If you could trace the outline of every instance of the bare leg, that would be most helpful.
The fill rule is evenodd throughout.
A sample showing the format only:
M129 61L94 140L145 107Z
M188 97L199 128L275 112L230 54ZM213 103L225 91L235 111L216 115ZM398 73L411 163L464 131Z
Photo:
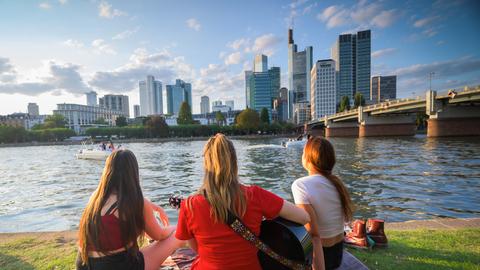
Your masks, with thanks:
M140 249L143 254L145 262L145 270L158 270L163 262L178 248L184 245L186 241L179 240L175 238L174 233L167 238L161 241L157 241L145 247Z

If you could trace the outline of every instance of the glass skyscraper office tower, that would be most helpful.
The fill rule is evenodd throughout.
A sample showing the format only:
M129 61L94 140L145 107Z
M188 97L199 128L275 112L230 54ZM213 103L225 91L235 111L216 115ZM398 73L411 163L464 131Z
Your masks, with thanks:
M190 83L185 83L183 80L177 79L175 85L166 85L167 99L167 113L173 115L178 115L182 102L187 102L191 109L192 107L192 88Z

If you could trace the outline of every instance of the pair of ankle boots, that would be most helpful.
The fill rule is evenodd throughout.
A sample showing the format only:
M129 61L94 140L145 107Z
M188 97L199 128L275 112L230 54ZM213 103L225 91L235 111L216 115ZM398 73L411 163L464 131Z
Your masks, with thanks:
M384 220L378 219L368 219L366 223L364 220L356 220L353 222L352 231L346 234L344 238L344 243L348 246L359 248L370 248L374 246L377 247L388 247L388 240L385 234L384 229Z

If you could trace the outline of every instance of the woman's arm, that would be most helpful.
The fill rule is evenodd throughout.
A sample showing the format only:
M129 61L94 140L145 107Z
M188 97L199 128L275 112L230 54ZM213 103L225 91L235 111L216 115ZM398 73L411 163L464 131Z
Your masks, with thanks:
M310 218L310 222L304 225L306 229L312 237L313 247L314 247L313 258L313 270L321 270L325 269L323 249L321 238L318 231L317 217L314 208L309 204L297 204L297 206L305 210L309 214Z
M155 205L148 200L144 198L144 208L145 230L146 234L153 240L162 240L168 238L175 230L175 226L168 226L168 218L165 213L161 207ZM159 224L154 214L155 211L159 213L163 223L164 223L164 228Z
M297 207L296 205L286 200L285 199L282 207L279 213L279 216L288 220L304 225L311 221L308 213L302 208Z

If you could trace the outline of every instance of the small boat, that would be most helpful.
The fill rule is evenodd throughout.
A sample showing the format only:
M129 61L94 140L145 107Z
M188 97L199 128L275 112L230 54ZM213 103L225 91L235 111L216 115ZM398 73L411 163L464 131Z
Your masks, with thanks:
M299 140L291 139L288 141L283 143L286 148L297 147L304 147L305 145L307 140L301 139L303 140Z
M106 158L113 152L108 150L92 149L87 149L89 148L85 149L81 149L76 155L77 159L85 159L102 160L106 160Z

